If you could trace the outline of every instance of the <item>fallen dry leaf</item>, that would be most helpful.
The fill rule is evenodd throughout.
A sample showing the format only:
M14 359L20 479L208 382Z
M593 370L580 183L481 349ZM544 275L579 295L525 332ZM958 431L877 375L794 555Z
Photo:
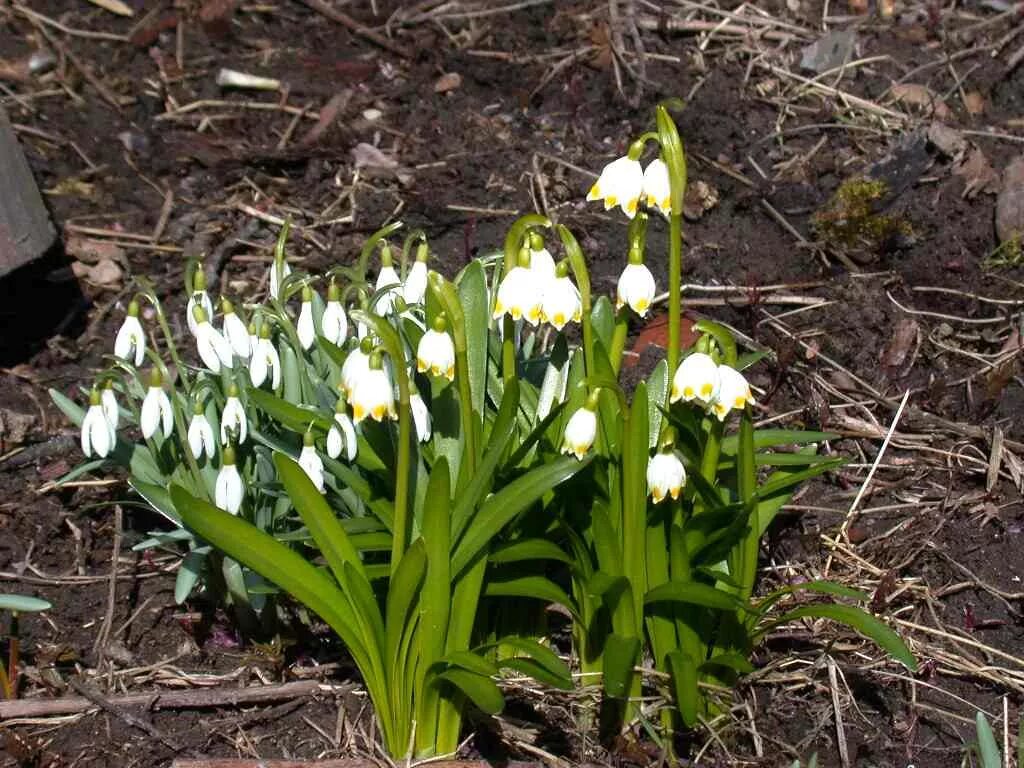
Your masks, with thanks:
M381 170L392 171L397 169L399 164L394 158L390 157L377 148L370 144L364 142L360 142L351 150L354 160L356 169L367 168L373 170Z
M20 413L4 408L0 408L0 440L4 445L6 449L12 446L17 446L24 442L29 432L35 425L37 419L36 415Z
M881 358L881 364L887 376L891 379L901 378L907 374L916 359L919 346L919 337L920 331L918 323L912 318L902 318L895 326L889 343L882 353Z
M684 216L691 221L699 220L703 214L717 206L719 202L719 195L717 189L703 181L698 180L687 185L684 200Z
M456 72L449 72L444 74L435 82L434 87L435 93L445 93L459 88L462 83L462 78L460 74Z
M124 250L119 246L106 240L97 240L73 234L65 238L65 250L68 255L77 260L89 264L95 264L104 259L119 261L124 258Z
M93 266L77 261L72 263L72 270L76 276L98 287L112 289L120 286L123 276L123 271L117 263L109 259L103 259Z
M669 331L667 314L660 314L649 321L640 331L628 355L624 357L623 365L627 367L635 366L639 361L641 356L647 348L653 346L663 349L667 349ZM699 336L693 329L695 321L684 313L681 318L680 329L680 349L687 349L695 343Z
M999 177L982 151L975 147L970 150L954 169L953 173L965 179L965 187L961 197L972 199L982 192L995 193L1000 189Z
M975 116L980 115L985 111L986 103L985 98L977 91L970 91L963 94L963 100L964 106L968 113Z
M995 217L996 231L1000 242L1006 242L1015 236L1019 238L1024 236L1024 154L1014 159L1004 170L1002 180L1002 189L997 199Z
M93 4L108 11L117 15L128 17L134 16L134 10L121 0L88 0Z
M896 101L910 107L914 107L933 114L940 119L948 119L951 115L950 109L940 97L924 85L909 83L898 83L891 86L890 93Z
M933 121L927 131L927 139L942 155L949 157L957 157L966 149L967 143L961 132L939 121Z

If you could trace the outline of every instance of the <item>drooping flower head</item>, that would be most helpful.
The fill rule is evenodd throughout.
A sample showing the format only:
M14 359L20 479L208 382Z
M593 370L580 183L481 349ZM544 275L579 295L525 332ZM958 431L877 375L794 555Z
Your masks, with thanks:
M631 247L629 255L629 262L621 274L617 283L616 304L617 310L626 304L641 317L645 317L653 301L656 289L653 276L648 268L644 263L642 250L638 247Z
M639 162L639 150L635 154L632 146L629 154L619 158L606 165L586 196L589 201L602 200L606 211L618 205L631 220L636 215L643 190L643 171Z
M528 247L520 251L518 263L504 277L499 285L492 317L497 320L507 314L514 320L525 319L529 324L536 326L540 319L544 291L538 290L535 277L530 268L530 255Z
M694 401L709 408L718 395L721 383L719 367L709 355L701 352L694 352L684 359L678 367L673 377L670 398L670 402L684 401L689 402Z
M367 369L355 382L349 399L352 405L354 422L358 424L367 417L379 422L386 417L394 419L397 415L395 407L393 385L383 366L383 360L380 352L374 351L369 356Z
M341 301L341 290L333 280L328 286L327 301L321 321L322 334L326 340L338 346L342 345L347 337L348 327L348 320Z
M561 331L569 321L580 322L582 309L580 292L568 275L568 263L564 261L557 265L555 276L548 281L544 290L541 314L543 320L553 326L556 330Z
M215 440L212 427L205 414L205 406L201 400L196 399L193 406L193 414L188 427L187 436L190 449L194 458L198 460L205 454L210 459L214 458Z
M220 431L221 443L226 445L233 442L239 444L244 443L247 437L247 417L239 397L239 388L235 383L231 383L228 388L226 402L220 419Z
M426 442L430 439L432 432L432 427L430 414L426 404L418 391L413 390L410 396L410 408L416 433L420 442Z
M114 389L114 381L109 379L104 383L101 395L101 401L104 414L110 426L111 430L116 431L119 423L120 414Z
M281 383L281 364L278 352L271 339L271 332L269 323L265 322L261 326L258 340L252 356L250 367L250 375L253 386L260 387L270 374L272 389L277 390Z
M588 399L585 405L574 412L566 426L560 453L576 455L577 459L582 459L592 446L596 438L597 422L596 412L597 406L597 393L595 392Z
M384 243L380 255L381 266L375 284L375 291L380 294L374 306L374 310L378 315L385 316L390 314L394 307L395 298L400 296L401 280L393 265L390 247Z
M677 500L686 481L686 472L678 453L669 445L664 447L649 460L646 475L648 491L654 503L659 503L671 495L672 500Z
M313 300L314 292L310 286L304 285L302 289L302 298L300 310L296 326L297 335L303 349L308 350L314 345L316 338L316 332L313 315Z
M303 444L298 461L299 466L304 470L306 474L320 493L325 493L325 487L323 461L317 453L312 432L308 431L304 433Z
M244 486L236 465L235 448L231 445L227 445L222 452L222 465L216 479L215 490L215 503L217 507L233 515L238 515L245 493Z
M340 388L347 399L351 401L353 392L357 383L369 369L369 359L373 346L372 339L368 336L361 340L359 345L348 354L342 366Z
M357 454L357 437L353 423L347 412L347 402L343 397L338 399L335 409L334 421L327 435L326 447L328 456L332 459L337 459L344 449L348 461L353 461Z
M193 315L195 322L194 332L199 356L205 366L215 374L220 373L221 367L233 367L233 351L231 345L218 330L213 327L205 310L201 305L196 305L193 309Z
M741 410L748 404L753 405L755 402L748 382L741 373L726 365L719 365L718 370L720 385L717 395L711 404L711 408L720 421L724 421L732 410Z
M200 267L195 272L193 279L193 290L186 307L186 319L189 330L192 334L196 333L197 322L195 318L194 310L197 306L202 307L206 314L207 318L211 318L214 313L212 302L206 289L207 285L204 270Z
M455 352L453 340L447 331L447 320L444 313L439 313L435 318L431 328L424 333L417 346L417 371L421 373L428 372L435 376L443 376L450 381L454 380L455 370Z
M283 256L283 248L281 253L275 257L269 268L269 293L271 298L276 300L280 298L281 292L281 288L285 280L291 273L291 268Z
M647 206L658 210L667 217L671 214L671 186L669 170L665 162L660 158L656 158L645 169L643 177L643 196Z
M91 457L94 453L101 458L105 458L114 447L116 440L116 434L106 417L102 404L100 391L93 387L90 396L90 403L81 425L81 446L85 457Z
M530 268L537 279L539 286L544 286L549 281L556 277L556 265L553 257L545 245L543 236L538 232L531 232L529 236L530 258Z
M228 341L235 355L241 359L247 360L251 357L252 345L247 327L236 311L232 302L222 296L221 303L223 315L223 334Z
M429 248L426 242L421 242L418 247L415 261L409 269L403 287L403 297L406 305L417 305L422 303L426 295L428 276L428 264Z
M154 436L159 428L165 438L169 436L173 427L173 413L171 403L163 387L163 380L159 369L153 368L148 389L143 401L140 416L140 426L143 437L148 439Z
M146 342L145 334L139 318L139 303L133 299L129 303L124 321L117 333L114 346L114 352L117 357L133 363L136 367L141 365L145 356Z

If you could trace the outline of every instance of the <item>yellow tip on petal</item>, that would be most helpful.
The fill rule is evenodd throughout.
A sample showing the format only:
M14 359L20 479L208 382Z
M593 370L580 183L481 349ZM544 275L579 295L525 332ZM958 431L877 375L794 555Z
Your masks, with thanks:
M626 202L626 212L631 215L636 213L638 208L639 202L638 198L634 198Z
M618 198L614 195L610 195L605 198L605 209L607 210L613 207L618 203Z
M600 199L601 197L600 189L598 183L595 182L590 189L587 196L587 200L591 201Z
M701 385L701 389L700 392L702 399L709 399L713 393L714 389L712 384L707 382Z
M421 358L417 358L417 371L421 373L426 371L429 367L427 363Z
M541 312L539 307L533 307L528 310L527 317L529 321L535 322L539 320Z
M674 500L678 500L681 492L681 487L678 486L670 489L670 494Z
M735 398L734 405L735 408L739 409L743 408L746 402L746 397L740 396Z
M694 397L695 393L691 386L686 386L683 390L683 398L690 399Z
M634 308L637 313L642 314L646 312L649 307L649 301L645 298L640 298L635 301Z
M366 412L364 408L358 404L353 405L353 416L354 422L358 423L362 421L366 416Z
M671 210L671 198L666 198L662 200L660 208L667 213Z
M378 422L382 421L385 414L387 410L385 405L377 405L372 409L371 414L372 418Z
M652 499L655 504L659 504L664 500L665 496L664 492L660 488L652 489Z
M562 326L566 323L566 318L564 314L560 312L556 312L552 320L552 324L560 328Z

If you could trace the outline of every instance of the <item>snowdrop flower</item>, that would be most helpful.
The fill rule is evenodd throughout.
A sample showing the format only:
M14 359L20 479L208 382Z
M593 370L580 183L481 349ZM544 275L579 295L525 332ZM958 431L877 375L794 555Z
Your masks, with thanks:
M531 233L529 244L530 248L530 268L542 286L556 277L556 265L553 257L544 244L543 237L538 233Z
M569 321L579 322L581 318L581 301L580 292L568 276L568 265L563 261L558 266L554 277L548 281L543 292L543 298L541 316L544 321L549 323L560 332Z
M203 403L196 399L194 404L193 415L188 428L187 435L188 441L193 457L198 460L205 454L210 459L214 458L215 440L212 428L206 416Z
M256 349L259 339L258 327L254 318L248 325L247 330L249 338L250 356Z
M342 366L340 387L347 399L351 400L355 386L359 379L363 377L369 368L370 351L372 350L372 341L364 339L359 346L352 350L346 358Z
M417 305L423 302L427 289L428 271L427 262L428 248L426 243L421 243L417 251L416 259L407 274L403 289L403 297L407 305Z
M523 265L524 258L520 256L520 264L512 268L505 276L499 285L492 317L497 320L507 314L514 320L524 319L535 327L540 319L543 291L538 289L536 278L530 270L528 251L525 258L527 263Z
M222 444L227 445L233 441L240 444L245 442L247 435L247 417L239 398L239 390L237 385L233 383L228 388L226 403L222 412L220 423L220 435Z
M643 180L643 194L645 202L649 207L657 209L667 217L671 214L671 186L668 166L660 157L650 163L644 171Z
M631 220L636 214L643 189L644 174L639 161L628 155L616 160L605 166L598 179L591 188L587 196L588 201L602 200L606 211L618 205Z
M629 262L620 275L617 286L616 303L616 308L620 310L623 305L628 305L641 317L645 317L652 303L655 293L655 284L653 276L643 261L642 253L635 249L630 252Z
M116 431L119 423L119 408L117 403L112 381L108 380L104 385L101 395L101 403L105 417L112 431Z
M721 379L718 366L710 356L704 353L696 352L685 358L678 367L673 377L670 398L670 403L682 400L686 402L695 401L707 407L714 402L719 392Z
M298 461L299 466L303 469L314 485L320 493L325 493L324 472L323 463L316 450L312 433L308 431L304 434L303 444Z
M711 404L711 408L720 421L724 421L731 410L741 410L748 404L753 405L755 401L752 395L750 387L744 376L734 369L726 365L719 365L718 370L720 385L717 395Z
M206 281L205 274L200 267L194 274L193 292L189 299L186 309L186 319L189 330L194 335L196 332L197 322L194 311L197 306L202 307L206 314L207 318L213 317L214 311L212 302L206 290Z
M327 436L326 446L328 456L333 459L338 459L344 448L348 461L353 461L357 454L357 438L353 424L347 413L347 402L341 397L337 402L334 417L335 424L331 426Z
M455 370L455 348L451 337L447 332L447 323L445 315L441 313L435 319L432 328L427 330L419 341L416 354L417 362L417 371L423 373L428 371L435 376L444 376L450 381L454 380Z
M101 458L105 458L115 445L116 435L104 412L100 392L94 388L90 394L90 403L81 425L81 444L82 450L86 457L91 457L94 453Z
M383 368L383 363L380 353L374 351L369 358L367 370L355 380L350 399L352 405L354 423L358 424L368 416L379 422L387 416L393 419L396 415L393 387L391 381Z
M379 292L388 286L389 289L381 293L375 304L374 311L381 316L390 314L394 306L394 300L399 294L401 281L392 263L390 248L386 244L381 251L381 267L375 283L375 291Z
M678 499L686 479L685 469L677 453L669 448L658 452L649 461L646 473L648 491L654 503L659 503L669 496L674 500Z
M250 365L250 375L252 383L255 387L260 387L266 380L269 372L271 376L271 387L276 391L281 385L281 364L279 354L270 338L270 327L268 323L263 323L260 332L258 341L254 349Z
M291 268L281 255L280 259L276 258L269 268L269 293L271 298L276 300L280 298L281 287L284 281L291 273Z
M140 417L140 425L143 437L149 440L162 426L162 433L165 438L170 435L173 425L173 415L171 403L162 385L162 375L158 369L154 369L152 373L149 387L143 401Z
M122 325L118 331L115 339L114 352L117 357L129 362L133 361L136 367L140 366L143 362L146 346L145 334L139 319L139 306L137 301L133 300L129 304L125 318Z
M235 463L235 449L229 445L223 450L222 465L216 479L215 490L215 503L217 507L233 515L237 515L244 497L244 485Z
M219 374L222 366L230 368L233 364L232 347L222 334L213 327L205 310L202 306L197 305L193 309L193 314L196 324L194 330L198 354L204 365L215 374Z
M226 298L221 299L223 317L223 334L229 343L235 356L247 361L251 357L252 344L249 332L245 324L236 312L232 303Z
M586 404L577 410L570 419L565 429L561 453L566 454L573 454L581 460L595 442L597 424L596 413L596 398L593 394Z
M431 428L431 418L427 406L418 391L412 391L410 398L410 408L417 436L420 442L427 442L430 438L432 433Z
M328 298L321 321L322 334L326 340L338 346L344 343L348 329L348 321L341 300L340 288L332 281L328 288Z
M297 333L300 343L305 350L309 350L315 342L316 338L316 332L314 323L312 306L313 292L309 286L303 286L301 307L297 322Z

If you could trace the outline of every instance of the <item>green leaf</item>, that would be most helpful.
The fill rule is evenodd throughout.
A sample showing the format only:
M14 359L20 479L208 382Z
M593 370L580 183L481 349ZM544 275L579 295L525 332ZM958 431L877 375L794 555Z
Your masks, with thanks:
M563 589L546 577L533 575L504 579L494 578L486 583L485 594L492 597L498 596L532 598L546 601L563 606L573 614L574 618L579 619L574 602Z
M602 295L594 302L591 312L591 322L596 339L606 349L610 349L614 332L615 318L615 312L611 302L607 296Z
M798 453L760 453L755 456L756 467L787 467L808 466L830 461L835 461L835 457L825 455Z
M29 613L49 610L53 607L50 602L46 600L29 596L10 594L0 594L0 611L9 611L19 613Z
M311 424L323 432L327 432L333 424L332 419L317 409L304 405L296 405L266 391L250 386L248 390L248 395L251 402L264 411L275 420L293 431L301 434L307 431Z
M413 618L421 586L426 572L427 558L422 538L418 538L405 552L389 583L386 605L385 634L386 655L391 671L391 689L401 691L403 687L402 678L403 659L401 652L413 627Z
M490 321L490 306L485 273L481 262L475 259L461 272L456 281L465 320L465 326L470 389L473 409L479 414L483 414L485 400L488 338Z
M488 644L478 650L503 649L511 649L516 652L516 656L498 659L498 666L512 668L529 675L542 682L564 690L569 690L573 687L570 667L549 647L531 638L507 636L497 642Z
M498 671L497 665L476 652L468 650L456 650L446 654L438 661L436 669L456 667L487 677L496 675Z
M504 700L499 688L490 678L459 668L451 668L436 676L433 680L447 682L461 690L484 714L495 715L501 712L504 706Z
M783 476L770 479L760 486L757 491L757 497L762 500L769 498L781 492L785 491L810 479L842 466L847 462L844 458L830 460L797 472L787 473Z
M738 355L735 367L735 370L742 372L768 356L771 353L767 350L758 350Z
M280 355L282 371L282 392L284 400L290 403L298 405L304 402L299 360L294 350L290 344L281 344L280 349Z
M603 679L605 694L613 698L623 698L629 695L632 679L635 674L634 667L640 651L640 642L638 638L614 633L610 633L606 640L603 653Z
M547 539L532 538L515 541L496 550L490 555L489 562L499 564L531 560L550 560L570 564L574 561L562 548Z
M648 396L648 411L649 433L648 449L652 449L657 446L664 418L662 407L665 403L669 385L669 378L666 360L662 359L655 367L647 380Z
M539 682L560 690L568 691L573 689L573 684L571 676L563 677L555 674L532 658L520 657L515 657L500 660L499 667L514 670Z
M754 446L756 450L781 445L790 445L797 446L839 439L840 435L836 433L797 430L775 429L759 429L754 431ZM738 445L738 435L731 435L722 439L721 450L723 455L735 456Z
M176 604L181 605L189 596L200 578L209 548L204 546L202 549L193 550L187 553L182 562L175 580L174 597Z
M54 403L76 427L81 427L85 414L85 409L80 406L76 403L68 398L62 393L55 389L49 387L48 392Z
M733 652L726 652L717 655L703 662L700 668L702 670L709 668L720 667L724 667L732 670L741 675L749 674L754 671L754 667L744 655Z
M724 611L732 611L749 610L742 601L731 594L699 582L669 581L648 591L644 597L644 604L653 604L661 602L679 603L699 606Z
M979 711L976 715L976 729L978 745L982 768L1002 768L1003 760L992 729L985 715Z
M782 597L802 591L807 591L864 602L870 599L868 595L861 591L833 582L821 580L816 580L786 586L772 592L755 604L755 611L762 616Z
M431 469L423 512L423 538L427 559L427 570L422 599L421 663L429 667L444 651L451 604L450 541L450 472L446 461L442 457Z
M172 522L176 526L181 526L181 519L174 507L169 494L165 487L143 482L135 478L129 478L129 484L152 508Z
M681 650L675 650L666 655L666 662L672 683L675 702L685 726L691 728L697 724L698 718L698 705L699 695L697 683L698 679L695 661L690 655Z
M757 632L762 635L774 628L801 618L826 618L848 626L870 639L890 655L913 672L917 672L917 661L900 636L879 619L858 608L844 605L824 603L816 603L799 607L787 612Z

